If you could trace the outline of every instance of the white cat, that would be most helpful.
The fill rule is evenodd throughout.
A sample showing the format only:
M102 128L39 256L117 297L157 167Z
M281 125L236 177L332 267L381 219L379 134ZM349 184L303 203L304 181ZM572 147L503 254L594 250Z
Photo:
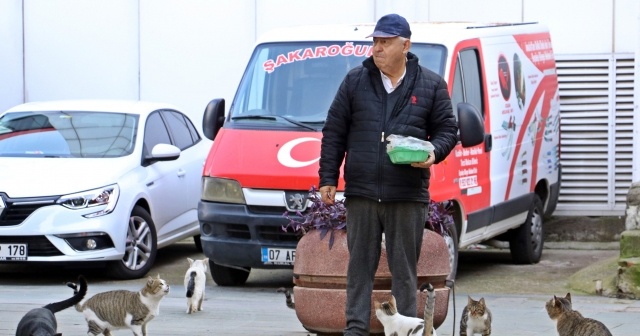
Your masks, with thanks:
M206 273L208 269L208 265L209 259L207 258L199 260L194 260L190 258L187 258L190 266L185 274L184 283L187 301L187 308L186 312L189 314L202 310L202 306L205 296Z
M422 291L426 288L428 292L428 296L424 308L424 319L413 317L405 316L398 313L395 298L392 294L389 301L381 302L375 301L374 303L376 316L383 326L384 330L385 336L398 335L412 335L437 336L433 325L433 321L435 305L435 296L434 289L431 284L426 284L421 286L420 290Z

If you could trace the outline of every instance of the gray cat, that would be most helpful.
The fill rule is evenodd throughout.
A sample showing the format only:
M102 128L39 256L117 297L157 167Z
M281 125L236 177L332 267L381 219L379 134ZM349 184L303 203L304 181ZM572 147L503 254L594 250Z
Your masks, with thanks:
M170 288L166 281L162 279L159 276L156 278L149 277L147 283L141 290L137 292L125 290L116 290L100 293L95 295L81 304L76 304L76 310L83 313L88 325L88 335L98 335L102 333L106 336L110 336L112 330L129 328L137 336L147 336L147 325L155 316L159 315L159 306L161 299L169 293Z
M559 336L571 336L575 335L586 336L612 336L612 334L604 324L599 321L589 318L585 318L577 311L572 309L570 293L564 298L559 298L555 296L544 305L550 318L556 322L556 326Z
M81 274L78 279L80 286L79 291L75 283L67 283L68 286L74 289L74 294L71 298L58 302L48 304L43 307L33 309L26 313L19 322L16 331L16 336L61 336L62 334L57 332L57 320L54 314L65 309L75 305L83 299L87 291L87 281Z

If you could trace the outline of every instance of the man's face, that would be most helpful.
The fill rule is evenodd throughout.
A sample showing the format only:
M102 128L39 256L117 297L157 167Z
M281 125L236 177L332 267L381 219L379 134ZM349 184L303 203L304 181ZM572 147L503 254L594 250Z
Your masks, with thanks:
M388 74L392 70L400 66L405 62L406 54L410 46L410 41L399 37L384 38L380 37L373 37L373 58L376 65L383 73Z

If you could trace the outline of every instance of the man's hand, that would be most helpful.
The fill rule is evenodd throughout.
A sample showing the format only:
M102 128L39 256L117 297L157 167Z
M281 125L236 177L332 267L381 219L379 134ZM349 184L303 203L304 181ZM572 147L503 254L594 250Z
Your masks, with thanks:
M321 194L321 199L325 204L330 205L334 204L335 197L336 191L336 186L321 186L319 190L320 196Z
M431 151L426 161L424 162L419 162L411 163L411 166L417 168L421 168L426 169L430 167L435 162L435 158L434 153L435 152Z

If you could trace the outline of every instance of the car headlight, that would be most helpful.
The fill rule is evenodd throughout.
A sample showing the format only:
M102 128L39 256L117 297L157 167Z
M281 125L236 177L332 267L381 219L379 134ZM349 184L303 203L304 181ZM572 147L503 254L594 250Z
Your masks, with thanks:
M202 200L216 202L229 203L246 204L241 186L236 180L208 177L204 177L203 179L201 196Z
M119 196L119 186L116 184L100 188L62 196L58 199L57 203L67 208L75 210L84 209L99 206L107 206L104 208L95 212L83 215L84 217L89 218L96 217L109 214L114 210Z

